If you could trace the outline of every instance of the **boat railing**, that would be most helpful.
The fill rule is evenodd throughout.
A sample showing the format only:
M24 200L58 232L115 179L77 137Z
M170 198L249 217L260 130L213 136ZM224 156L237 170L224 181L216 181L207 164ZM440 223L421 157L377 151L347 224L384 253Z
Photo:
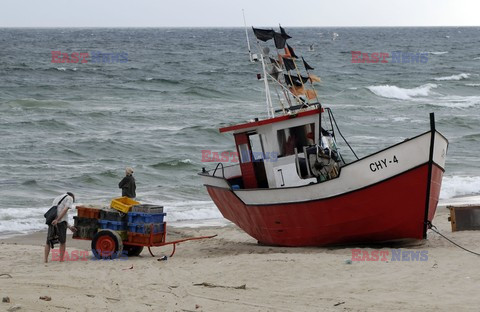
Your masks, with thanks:
M213 175L214 177L216 174L216 172L219 167L220 166L221 166L222 172L222 177L225 178L225 175L223 163L219 162L221 163L218 163L214 170Z
M241 176L241 173L239 164L225 166L223 163L219 162L216 166L215 169L208 170L203 170L201 174L219 178L227 179L227 180L233 177L236 177Z

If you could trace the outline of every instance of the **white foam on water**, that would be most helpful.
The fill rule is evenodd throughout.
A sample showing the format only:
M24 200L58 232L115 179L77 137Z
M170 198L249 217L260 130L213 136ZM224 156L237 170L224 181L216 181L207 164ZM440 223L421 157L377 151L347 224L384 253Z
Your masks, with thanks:
M49 209L44 207L30 208L24 207L26 208L4 208L0 209L0 237L6 237L14 235L33 233L38 231L47 230L47 226L45 223L44 213ZM69 223L73 224L73 217L74 213L69 212Z
M460 74L443 77L434 78L434 80L439 81L456 81L466 79L467 79L472 75L469 73L462 73Z
M461 96L453 95L451 96L444 96L435 100L430 103L432 105L445 107L456 108L466 108L473 107L477 105L480 105L480 96Z
M470 84L464 84L467 86L476 87L480 87L480 83L474 83Z
M480 194L480 177L476 176L472 177L466 176L454 176L450 177L443 177L442 186L440 195L440 199L450 199L456 197L469 195L476 194Z
M418 87L410 89L397 87L397 86L384 85L376 86L370 86L366 88L376 95L382 97L396 99L405 100L409 100L413 97L424 97L430 95L432 89L437 88L439 85L429 83Z
M427 53L435 55L441 55L449 53L448 51L442 51L436 52L438 51L435 51L431 52L425 52Z
M168 217L168 221L200 220L215 219L223 218L220 212L212 201L186 201L184 202L167 202L163 203L166 212Z
M393 120L395 122L404 122L409 120L409 118L407 117L394 117Z

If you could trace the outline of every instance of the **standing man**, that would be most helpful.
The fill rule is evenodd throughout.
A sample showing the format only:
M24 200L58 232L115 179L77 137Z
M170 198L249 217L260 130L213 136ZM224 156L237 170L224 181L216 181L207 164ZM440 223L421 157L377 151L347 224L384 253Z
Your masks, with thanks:
M122 196L124 196L128 197L132 199L135 199L136 195L136 186L135 179L133 176L133 170L131 167L127 167L125 172L126 176L120 181L119 186L122 190Z
M75 201L75 197L73 193L68 192L55 198L51 206L57 206L57 217L48 228L47 241L45 247L45 263L47 263L51 245L53 249L53 243L51 243L51 239L55 234L58 236L58 240L60 244L60 261L63 263L66 246L66 231L68 227L72 232L76 232L76 228L68 224L68 210L74 208L73 204Z

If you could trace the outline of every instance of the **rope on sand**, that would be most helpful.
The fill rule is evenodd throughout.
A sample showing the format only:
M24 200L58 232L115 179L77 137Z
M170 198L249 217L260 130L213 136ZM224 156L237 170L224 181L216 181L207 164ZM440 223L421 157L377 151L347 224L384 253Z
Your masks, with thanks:
M427 223L428 228L442 237L454 245L466 251L475 255L480 256L480 253L475 252L468 249L456 243L439 232L437 228L430 222Z

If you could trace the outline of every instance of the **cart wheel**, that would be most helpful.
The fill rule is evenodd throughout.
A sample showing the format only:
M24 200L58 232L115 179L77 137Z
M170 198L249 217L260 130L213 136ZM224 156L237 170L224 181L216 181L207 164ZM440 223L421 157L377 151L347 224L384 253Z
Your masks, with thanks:
M121 238L119 234L112 230L104 229L95 234L91 244L92 252L96 258L101 259L111 259L120 258L122 255L123 247L123 243Z
M139 256L141 252L142 252L144 247L143 246L125 245L123 247L123 251L126 252L129 257L135 256Z

